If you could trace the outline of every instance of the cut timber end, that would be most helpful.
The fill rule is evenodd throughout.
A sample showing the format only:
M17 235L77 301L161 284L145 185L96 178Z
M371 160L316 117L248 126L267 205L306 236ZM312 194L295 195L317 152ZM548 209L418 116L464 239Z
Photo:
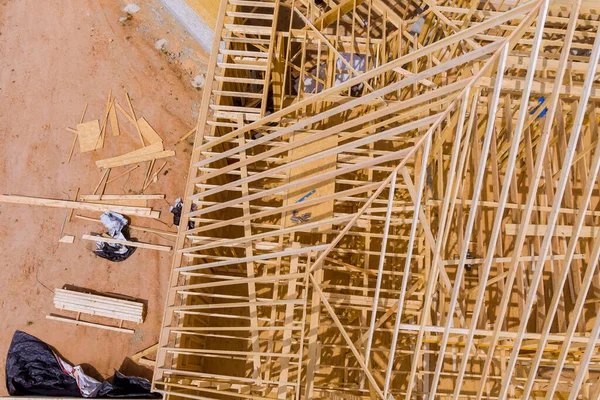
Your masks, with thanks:
M107 330L128 333L133 333L133 330L121 327L123 321L128 321L136 323L142 323L144 319L145 308L144 303L112 297L58 288L54 290L54 297L53 301L56 308L66 311L77 312L77 318L73 319L61 316L49 315L46 317L50 319L80 325L89 326ZM80 320L81 314L114 319L121 322L119 327L118 327Z
M74 243L74 239L75 237L71 235L66 235L59 239L59 243L66 243L70 244Z

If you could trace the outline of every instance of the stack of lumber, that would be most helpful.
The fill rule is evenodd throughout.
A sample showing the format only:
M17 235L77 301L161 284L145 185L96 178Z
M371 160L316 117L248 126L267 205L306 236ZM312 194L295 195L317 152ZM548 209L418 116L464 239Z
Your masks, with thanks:
M54 304L57 309L76 312L78 313L77 318L73 319L54 315L47 315L48 319L88 326L96 327L102 329L114 330L129 333L134 331L130 329L122 328L121 326L117 327L79 320L80 313L96 316L110 318L118 320L122 322L127 321L138 323L143 322L144 316L144 303L85 293L64 289L55 289Z

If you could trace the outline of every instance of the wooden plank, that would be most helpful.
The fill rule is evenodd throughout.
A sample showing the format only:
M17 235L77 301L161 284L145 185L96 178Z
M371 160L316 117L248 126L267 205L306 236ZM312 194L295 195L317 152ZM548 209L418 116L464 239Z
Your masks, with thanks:
M148 181L143 188L144 191L153 183L158 181L158 177L160 173L164 168L167 164L167 162L164 162L156 171L152 176L148 178Z
M158 152L146 154L138 156L121 159L116 160L108 159L96 161L96 166L99 168L112 168L122 166L130 165L136 163L171 157L175 156L175 152L171 150L166 150Z
M84 321L74 319L61 316L53 315L46 315L46 319L69 323L72 324L85 326L114 331L118 332L125 333L133 334L135 331L131 329L117 327L95 323Z
M165 194L152 194L130 195L106 195L108 194L100 195L91 195L80 195L80 199L83 201L87 201L110 200L161 200L165 198Z
M167 151L163 150L162 142L152 144L140 149L118 156L106 159L96 161L96 166L99 168L108 168L132 164L135 163L173 156L175 152L168 150Z
M147 200L141 199L116 199L114 200L82 200L83 202L87 202L99 204L106 204L126 206L137 207L148 207Z
M163 235L173 237L177 237L177 232L168 231L157 229L147 227L143 227L132 225L128 225L130 229L145 232L155 233L159 235ZM74 218L95 222L100 223L102 222L98 219L79 215L75 215Z
M134 215L144 217L159 218L161 212L154 211L150 208L144 207L136 207L91 203L63 200L13 195L0 195L0 203L8 203L26 205L35 205L48 207L74 209L78 210L95 211L101 212L112 211L128 215Z
M130 307L141 308L143 307L143 303L135 301L122 298L90 293L79 291L67 289L62 289L59 288L55 289L55 294L59 293L72 297L90 298L95 300L99 302L108 302L112 304L116 304Z
M116 310L108 310L100 308L94 308L93 305L82 302L82 304L74 304L68 301L65 301L61 299L55 299L54 304L55 307L60 310L71 311L88 315L93 316L115 319L121 321L128 321L137 323L141 323L142 319L140 313L128 312L124 312Z
M101 128L100 136L97 141L96 145L100 147L100 148L104 147L106 133L107 125L109 120L110 110L111 110L113 105L114 99L112 96L112 89L109 89L109 94L108 94L106 110L103 120Z
M103 162L107 160L119 160L131 158L149 154L162 151L163 149L162 143L155 143L144 147L140 149L134 150L130 152L104 160L98 160L98 162Z
M168 252L173 249L169 246L157 245L139 242L135 242L126 240L121 240L110 238L106 238L101 236L89 235L83 235L81 239L93 241L125 245L126 246L135 247L153 250L164 251Z
M182 135L175 143L175 145L182 142L188 138L189 137L196 132L196 127L191 128L186 134Z

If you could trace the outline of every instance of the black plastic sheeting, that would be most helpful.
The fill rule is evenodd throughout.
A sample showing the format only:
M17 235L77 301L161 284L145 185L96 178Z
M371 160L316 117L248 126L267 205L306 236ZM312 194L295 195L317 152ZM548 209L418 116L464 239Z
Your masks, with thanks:
M40 340L22 331L15 331L6 359L6 384L9 395L14 396L37 396L70 397L82 397L76 381L62 370L51 347ZM107 381L102 382L94 397L103 398L162 398L160 394L150 392L150 382L143 378L126 376L115 370L115 375Z

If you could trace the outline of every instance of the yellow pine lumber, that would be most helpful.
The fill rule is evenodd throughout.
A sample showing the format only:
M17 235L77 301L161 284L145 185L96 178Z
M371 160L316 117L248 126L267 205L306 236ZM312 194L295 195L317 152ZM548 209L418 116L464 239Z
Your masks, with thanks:
M96 161L96 166L99 168L111 168L128 165L141 162L171 157L175 155L175 152L171 150L162 151L146 154L136 156L127 158L121 158L116 160L108 159Z
M14 195L0 195L0 203L8 203L26 205L34 205L57 208L75 209L79 210L105 212L108 211L112 211L128 215L134 215L144 217L159 218L161 212L155 211L147 207L137 207L103 204L92 203L44 198Z
M84 321L77 320L70 318L54 315L47 315L46 318L47 319L79 325L92 327L120 332L133 334L134 330L130 329L117 327L95 323Z
M120 244L127 246L154 250L170 252L172 248L169 246L157 245L139 242L128 241L126 240L121 240L92 235L83 235L82 239L86 240L109 243Z

